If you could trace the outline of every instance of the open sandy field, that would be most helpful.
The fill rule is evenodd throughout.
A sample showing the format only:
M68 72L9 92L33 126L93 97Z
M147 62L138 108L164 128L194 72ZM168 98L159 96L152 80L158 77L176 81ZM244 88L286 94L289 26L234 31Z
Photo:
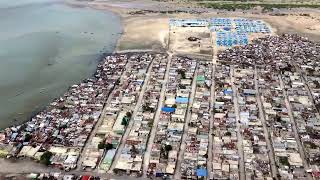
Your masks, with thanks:
M169 26L168 22L170 18L199 18L222 17L239 17L256 19L260 19L265 21L271 25L273 31L278 34L287 33L296 33L307 37L316 41L320 41L320 10L308 9L300 9L284 10L282 11L288 15L282 16L276 16L271 13L264 13L254 10L245 12L239 11L234 12L210 9L207 9L202 13L173 12L178 9L180 10L189 5L185 3L159 2L148 0L122 0L118 1L112 0L105 1L101 0L86 1L76 2L72 0L71 4L83 5L98 9L112 11L120 15L123 21L123 34L119 41L118 40L117 50L150 49L160 51L166 49L169 36ZM190 45L189 50L197 52L205 52L207 48L205 46L206 42L204 42L202 47L195 47L197 46L186 42L186 36L191 35L186 32L180 32L181 36L172 36L170 41L173 47L178 50L180 46ZM194 10L198 10L197 8L187 7L188 12ZM163 13L163 11L171 11L169 14ZM136 13L138 11L142 11L144 12ZM304 14L308 14L308 16L302 15Z
M168 18L160 17L162 18L156 18L157 16L138 17L132 18L124 21L125 28L124 35L119 42L118 47L120 49L145 48L150 49L150 47L158 49L160 44L164 49L166 40L167 42L168 30ZM229 14L224 15L212 13L200 15L203 17L219 17L223 16L228 17L243 17L257 19L261 19L265 21L270 24L275 34L290 33L296 33L309 38L315 41L320 41L320 12L319 15L314 14L314 15L309 17L296 15L284 16L259 15L253 14ZM183 46L187 47L186 42L186 34L183 36L176 37L170 35L170 41L174 49L179 49L179 46ZM192 45L190 50L200 52L199 47ZM175 16L170 17L180 17L179 15ZM143 25L143 28L138 26ZM198 16L194 16L195 19ZM139 43L139 46L135 45ZM187 44L191 45L189 42Z
M212 55L212 48L210 32L208 28L206 27L190 27L192 28L185 27L181 28L177 27L172 27L170 30L170 40L169 45L170 43L169 49L175 53L186 54ZM192 41L188 40L189 37L196 38L198 39L194 41Z

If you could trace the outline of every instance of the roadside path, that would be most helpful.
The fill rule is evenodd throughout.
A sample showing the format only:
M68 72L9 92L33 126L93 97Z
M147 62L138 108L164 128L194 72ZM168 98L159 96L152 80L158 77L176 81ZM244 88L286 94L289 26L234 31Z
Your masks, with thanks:
M244 180L246 179L245 170L244 154L243 147L243 143L242 130L240 121L240 117L238 99L238 92L237 88L235 84L234 75L234 67L232 66L230 66L230 71L231 81L233 92L233 98L235 111L237 124L237 136L238 140L237 143L239 158L240 156L239 162L240 180Z
M156 113L155 116L152 128L148 142L146 150L143 161L143 177L146 177L150 160L150 155L155 137L158 123L160 118L161 110L165 96L165 92L169 76L169 71L171 63L172 58L172 54L169 54L168 59L165 76L164 79L162 86L159 100Z

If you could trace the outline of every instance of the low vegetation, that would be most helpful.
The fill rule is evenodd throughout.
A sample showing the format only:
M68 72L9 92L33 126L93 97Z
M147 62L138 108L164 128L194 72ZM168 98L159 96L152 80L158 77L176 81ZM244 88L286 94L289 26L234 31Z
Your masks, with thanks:
M113 149L113 145L110 143L106 143L102 142L98 144L98 149L103 149L108 150Z
M204 6L202 7L217 9L225 10L234 11L238 9L245 10L254 9L252 8L260 7L265 11L270 11L275 8L280 9L300 8L320 8L320 4L308 4L288 3L278 3L274 4L268 3L251 3L233 2L234 3L228 2L216 2L212 1L214 2L200 2L199 5Z

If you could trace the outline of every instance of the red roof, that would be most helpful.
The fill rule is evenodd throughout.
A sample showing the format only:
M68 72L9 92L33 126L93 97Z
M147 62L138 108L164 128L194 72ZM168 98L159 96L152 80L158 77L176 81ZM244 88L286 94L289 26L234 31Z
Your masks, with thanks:
M314 171L312 172L315 177L320 177L320 171Z
M90 176L84 175L86 176L82 176L82 180L89 180L90 178Z

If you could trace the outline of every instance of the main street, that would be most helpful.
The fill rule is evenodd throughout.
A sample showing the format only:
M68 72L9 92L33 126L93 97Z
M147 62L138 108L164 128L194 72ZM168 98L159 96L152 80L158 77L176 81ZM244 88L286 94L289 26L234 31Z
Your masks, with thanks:
M77 170L80 170L82 167L82 162L84 161L84 157L83 155L89 148L93 138L93 136L94 138L98 129L101 125L105 117L106 111L108 106L105 106L101 114L99 119L95 125L95 126L86 142L86 143L83 149L77 162ZM119 86L116 84L115 85L112 92L109 95L106 102L105 101L105 105L109 104L111 102L114 92L115 92L114 89L115 89ZM127 62L127 63L124 70L121 75L120 80L120 84L124 82L122 81L125 81L124 75L129 66L129 62Z
M176 180L180 180L181 178L181 164L183 161L184 152L185 152L186 141L185 141L188 135L188 125L191 118L192 111L191 113L194 98L196 90L196 85L197 69L197 65L195 70L193 78L192 83L191 93L189 97L189 101L185 118L184 129L182 137L181 142L180 150L178 154L178 158L177 160L176 167L174 175L174 179Z
M172 58L172 54L169 54L168 59L167 65L166 67L166 71L163 83L161 89L160 97L159 100L156 113L154 117L154 120L151 132L149 138L146 150L143 161L143 177L146 177L148 168L148 165L150 161L150 155L152 147L156 133L157 127L159 121L161 110L165 96L165 92L169 76L169 71Z
M269 161L270 159L271 173L273 178L278 179L278 169L276 165L274 153L274 149L271 142L271 137L266 124L265 113L261 100L261 96L259 91L258 78L258 71L256 66L255 69L254 73L255 79L254 77L255 83L256 95L259 111L259 116L263 126L264 132L265 137L268 149Z
M298 148L298 150L302 159L305 170L310 169L309 163L307 161L305 156L305 152L297 130L297 124L293 115L293 113L290 102L289 101L287 92L284 85L283 80L281 76L279 74L280 86L283 91L285 98L286 107L287 107L290 120L291 120L292 128L292 129L294 133ZM307 177L309 180L313 179L311 175L308 172Z
M246 179L245 170L244 154L243 147L243 143L242 130L240 121L240 117L238 99L238 92L237 88L235 84L234 75L234 67L232 66L230 66L230 74L232 87L233 93L233 98L235 111L237 124L237 136L238 140L237 142L238 152L240 159L239 164L240 176L240 180L244 180Z
M114 169L119 159L123 148L126 143L126 141L134 124L134 119L138 111L141 106L142 100L147 87L148 82L150 77L150 73L152 69L153 61L149 63L149 65L145 79L143 83L143 85L136 104L133 111L131 120L130 120L129 124L126 129L125 133L122 138L118 147L116 154L114 158L111 166L109 170L109 173L113 172Z
M213 147L213 133L214 115L213 111L214 112L215 94L215 69L216 65L214 64L212 66L212 78L211 82L212 82L211 86L211 90L210 107L211 117L210 122L209 137L208 150L208 154L207 165L208 173L209 175L212 171L213 172L212 162L213 160L213 151L212 153ZM214 59L213 62L214 63Z

